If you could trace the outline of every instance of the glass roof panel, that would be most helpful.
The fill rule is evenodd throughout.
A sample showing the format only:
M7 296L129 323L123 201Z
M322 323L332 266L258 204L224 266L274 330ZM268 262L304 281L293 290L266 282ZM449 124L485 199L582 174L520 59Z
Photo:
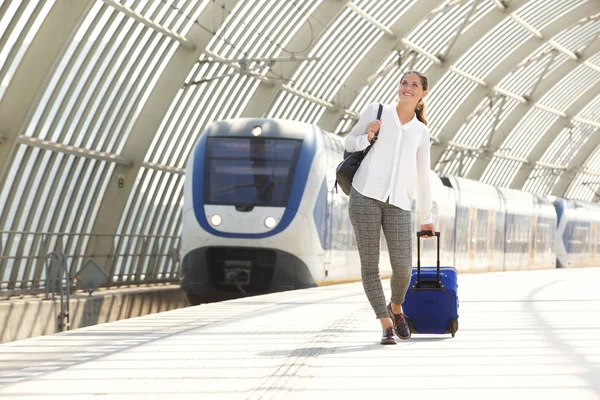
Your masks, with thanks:
M454 110L460 107L461 104L478 85L470 80L451 72L446 72L437 84L429 91L427 104L431 117L431 128L430 133L432 137L436 137L445 131L445 125L452 116ZM453 137L455 132L449 132Z
M549 68L546 75L549 74L561 66L566 62L570 60L568 56L561 52L558 52L555 57L553 62Z
M186 86L180 90L163 121L146 157L145 161L158 164L173 166L179 168L185 168L187 157L200 134L211 121L238 117L251 97L259 83L256 79L243 75L235 74L231 76L226 76L234 69L218 64L211 65L200 62L201 67L197 69L196 75L188 79L192 82L202 77L207 70L218 66L222 78L199 84ZM233 103L230 99L236 99Z
M464 31L467 31L484 16L490 12L499 12L503 12L496 9L496 6L493 1L491 2L483 0L479 0L476 11L470 19L468 23L465 27Z
M299 97L294 94L288 92L284 92L278 96L277 100L267 114L267 118L277 118L288 119L310 123L316 123L326 110L326 107L319 105L312 101Z
M425 71L431 64L430 60L419 56L417 53L401 51L400 53L392 52L377 69L376 74L379 74L370 85L363 86L357 95L349 108L358 114L361 114L365 107L374 102L380 102L386 104L395 104L397 101L399 82L403 73L407 70L412 70ZM344 114L336 130L340 134L344 135L348 133L357 121L353 115ZM387 69L385 73L380 73L393 63L401 61L400 65L393 66L391 69ZM430 114L428 110L426 112L430 120ZM402 59L398 58L399 53Z
M508 136L502 146L502 152L513 156L522 157L527 157L532 150L554 122L559 116L534 108L529 111L521 120L512 132Z
M501 88L513 93L523 96L530 96L533 89L539 84L540 80L543 80L552 70L570 59L565 55L546 44L522 62L517 65L513 71L504 77L498 85Z
M482 147L487 147L488 143L493 133L504 118L517 107L520 103L512 98L498 97L494 98L486 97L480 104L477 109L481 112L462 126L453 140L454 142L477 148Z
M577 100L582 94L586 92L589 87L600 81L600 72L589 68L584 65L579 65L570 73L549 91L540 101L541 104L558 110L565 111L571 103Z
M113 8L98 2L92 7L68 46L56 69L50 72L50 83L33 113L33 118L28 127L27 135L94 150L118 153L124 144L144 104L179 42L145 26ZM38 230L41 223L46 230L66 232L91 230L107 181L114 166L111 162L60 154L47 150L34 149L26 152L22 162L29 166L20 170L20 179L28 185L22 193L33 193L29 197L35 200L39 208L50 211L38 222L19 212L14 223L26 230ZM155 18L162 10L156 7L154 13L149 15L160 25L163 21ZM52 173L53 179L46 179Z
M554 37L553 40L571 51L580 51L593 39L598 36L598 32L600 32L600 19L591 21L587 21L565 30Z
M517 161L505 159L494 156L490 163L489 163L480 180L482 182L497 186L507 187L514 178L522 166L522 163Z
M429 18L417 28L407 35L408 39L433 54L445 54L450 43L454 40L465 20L469 15L473 9L474 1L470 0L457 5L451 6L444 12L440 12ZM474 13L470 17L465 30L482 17L495 8L492 2L479 0L476 6Z
M331 101L354 67L384 33L349 9L344 12L345 16L338 19L327 32L310 54L311 57L321 57L318 62L304 62L292 79L296 88L310 93L326 100Z
M444 152L438 163L434 169L438 174L443 175L464 176L472 167L477 158L477 154L470 150L461 149L451 146L449 146Z
M381 30L372 24L352 9L348 8L340 13L336 19L322 36L310 53L310 57L320 57L319 61L314 62L304 61L292 78L292 86L298 89L329 101L334 101L335 96L343 85L350 73L384 34ZM356 3L360 8L372 16L377 15L385 10L393 10L393 13L387 12L384 20L378 21L385 25L390 25L401 16L404 12L413 2L408 2L399 7L393 0L387 0L376 2L372 1ZM372 61L377 64L381 63L381 59Z
M517 10L516 14L522 19L539 30L543 30L548 25L566 13L582 4L582 0L532 0Z
M381 102L385 104L395 104L398 99L398 95L399 83L403 73L410 69L424 71L432 64L429 60L419 56L415 53L410 53L402 52L402 60L401 64L388 71L384 76L379 76L371 85L365 86L357 96L350 107L350 109L360 114L363 109L369 104L375 102ZM378 73L386 66L393 62L398 62L398 53L394 52L379 66Z
M37 33L42 22L54 4L55 0L23 0L21 1L10 1L4 4L5 10L4 14L0 14L0 100L1 100L22 58L29 47L34 37Z
M176 223L182 210L184 176L150 169L143 168L140 173L133 189L137 196L131 196L124 213L129 218L121 218L119 232L126 233L146 232L151 235L167 235L172 234L173 225L177 225Z
M480 40L462 57L456 63L457 68L480 78L484 78L495 66L522 44L526 40L532 36L532 34L511 18L507 18L490 31Z
M600 93L596 98L589 102L589 104L582 109L583 110L577 115L582 118L597 122L600 121Z
M600 167L600 147L597 147L583 165L582 168L587 168L593 171L597 171Z
M579 172L573 179L570 184L565 193L566 197L588 201L596 201L600 200L600 176L597 174L590 174L583 172ZM593 151L585 162L580 166L591 171L600 171L600 146L597 146ZM594 135L598 135L598 130L596 130Z
M589 58L589 62L597 66L600 66L600 52ZM598 40L600 39L595 39Z
M195 23L198 24L197 20L201 13L211 1L209 0L186 0L185 2L180 0L181 6L171 5L180 15L182 17L177 19L175 23L171 25L174 31L179 33L184 36L186 36L188 32Z
M378 67L374 74L376 78L362 87L349 108L358 112L362 110L368 102L375 98L372 93L379 91L381 87L389 87L390 83L396 79L398 69L402 70L416 57L416 53L412 53L402 50L400 51L395 51L389 54ZM388 69L384 71L387 67Z
M524 184L522 190L537 194L546 194L550 193L561 175L562 171L545 168L538 166L536 166Z
M222 57L230 59L269 57L285 56L289 57L301 49L289 49L285 47L293 37L295 33L309 17L314 9L319 4L321 0L314 0L299 2L290 2L286 0L253 0L249 1L239 1L233 10L223 9L222 15L218 17L224 21L222 25L207 47L208 49ZM312 24L320 25L318 20L310 18Z
M582 124L575 122L572 128L564 128L555 140L551 143L541 159L541 161L552 164L567 166L576 153L583 147L590 136L595 130L592 126Z
M595 175L583 173L579 173L574 177L565 193L565 197L572 199L576 199L591 202L597 202L600 198L600 177ZM594 155L594 159L599 155L597 150Z
M388 26L392 25L401 15L405 13L407 9L411 8L419 0L405 0L400 3L396 0L354 0L353 3L383 25Z

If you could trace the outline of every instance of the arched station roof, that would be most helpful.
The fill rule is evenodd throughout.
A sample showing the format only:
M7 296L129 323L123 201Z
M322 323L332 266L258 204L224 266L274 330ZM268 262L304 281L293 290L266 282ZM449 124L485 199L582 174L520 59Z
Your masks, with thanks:
M180 229L184 170L192 145L205 126L213 120L251 116L288 118L317 124L326 130L343 135L350 130L364 106L372 101L395 102L400 75L411 68L428 74L431 89L427 99L432 140L432 167L441 174L458 175L496 185L590 201L598 200L600 188L600 1L594 0L92 0L7 0L0 7L0 232L61 232L83 234L68 244L88 253L98 251L88 237L104 234L176 236ZM128 245L140 250L169 248L175 239L148 242L137 238Z

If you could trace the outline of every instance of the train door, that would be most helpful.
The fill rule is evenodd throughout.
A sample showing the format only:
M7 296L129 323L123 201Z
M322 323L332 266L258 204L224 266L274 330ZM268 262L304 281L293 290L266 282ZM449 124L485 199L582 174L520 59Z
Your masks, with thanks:
M492 271L494 268L494 246L496 241L495 237L496 213L495 211L490 210L488 216L488 226L487 224L488 229L487 254L487 260L488 266L487 271Z
M534 269L536 264L534 263L536 262L535 258L536 238L537 216L532 216L531 219L530 235L529 242L529 269Z
M469 243L470 238L469 231L469 209L463 205L457 204L456 210L455 227L455 266L459 271L470 272L469 269Z
M475 248L474 269L480 272L487 272L489 268L488 253L490 237L488 233L489 221L489 214L488 210L482 209L477 209L475 215L476 220L475 223L476 229L474 232L473 242L472 244Z
M476 238L477 226L477 209L471 206L469 214L470 219L468 237L468 271L474 271L476 267L476 260L475 256L477 243L476 244L477 236Z
M596 254L597 232L597 222L593 221L591 223L591 231L590 250L590 254L591 262L590 266L596 266Z

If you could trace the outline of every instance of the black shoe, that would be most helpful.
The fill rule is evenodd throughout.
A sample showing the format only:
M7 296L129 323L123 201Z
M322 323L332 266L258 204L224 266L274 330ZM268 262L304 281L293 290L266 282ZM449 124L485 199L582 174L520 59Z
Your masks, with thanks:
M383 331L382 337L380 343L383 345L387 345L391 344L395 345L396 344L396 340L394 338L394 334L393 327L389 327Z
M405 340L411 338L411 333L409 329L403 313L399 314L393 313L390 302L387 307L389 315L393 322L394 326L394 330L397 336L401 339Z

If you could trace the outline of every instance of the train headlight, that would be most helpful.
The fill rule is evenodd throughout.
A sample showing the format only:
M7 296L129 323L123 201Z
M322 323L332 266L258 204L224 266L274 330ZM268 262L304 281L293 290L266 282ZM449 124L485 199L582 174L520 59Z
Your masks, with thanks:
M270 216L266 218L264 222L265 226L270 229L274 227L277 223L276 219L273 217Z
M222 223L222 219L220 215L216 214L210 217L210 221L213 226L218 226Z
M252 129L252 135L256 137L257 136L259 136L262 132L262 127L258 126L257 126Z

